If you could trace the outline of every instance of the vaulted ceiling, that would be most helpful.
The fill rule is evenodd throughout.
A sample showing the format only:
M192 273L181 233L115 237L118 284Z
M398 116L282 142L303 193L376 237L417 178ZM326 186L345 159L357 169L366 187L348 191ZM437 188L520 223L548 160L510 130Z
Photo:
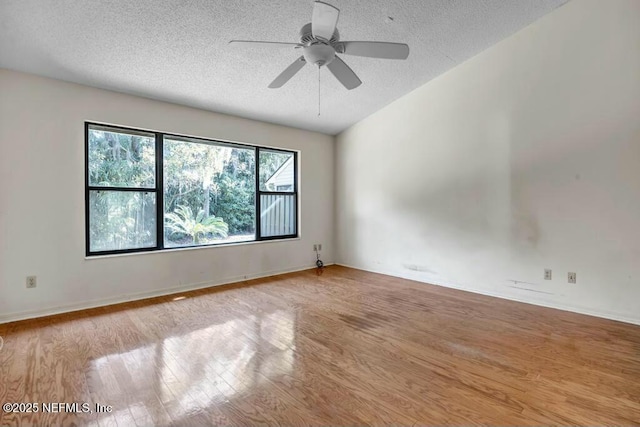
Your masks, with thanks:
M318 70L307 66L281 89L267 89L268 84L301 54L291 49L236 47L227 43L232 39L245 39L299 42L299 29L310 21L313 2L309 0L189 0L124 0L102 1L76 0L0 0L0 67L191 106L208 110L331 134L336 134L400 97L521 29L567 1L559 0L324 0L341 9L338 26L342 40L371 40L408 43L411 50L408 60L401 61L342 56L364 83L349 92L324 68L320 74L321 115L318 116Z

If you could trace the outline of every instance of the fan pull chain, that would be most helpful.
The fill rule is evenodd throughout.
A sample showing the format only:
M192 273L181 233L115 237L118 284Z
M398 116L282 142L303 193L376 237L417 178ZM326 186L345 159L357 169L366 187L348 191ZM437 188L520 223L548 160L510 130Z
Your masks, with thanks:
M321 113L320 104L320 86L321 88L320 81L320 71L321 67L322 66L318 65L318 117L320 117L320 111Z

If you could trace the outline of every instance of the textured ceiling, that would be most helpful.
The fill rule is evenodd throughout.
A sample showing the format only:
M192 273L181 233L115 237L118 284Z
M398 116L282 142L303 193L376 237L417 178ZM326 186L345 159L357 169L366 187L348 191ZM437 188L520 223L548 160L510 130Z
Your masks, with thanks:
M321 114L318 118L318 70L307 66L281 89L267 89L268 84L300 55L297 51L286 49L237 47L226 44L230 39L246 39L297 42L299 29L310 20L313 2L309 0L135 0L90 1L86 0L0 0L0 67L12 69L229 114L331 134L336 134L407 93L517 31L567 1L560 0L326 0L341 10L338 26L342 40L370 40L408 43L412 51L407 61L398 61L342 56L364 83L352 92L345 90L325 68L321 70Z

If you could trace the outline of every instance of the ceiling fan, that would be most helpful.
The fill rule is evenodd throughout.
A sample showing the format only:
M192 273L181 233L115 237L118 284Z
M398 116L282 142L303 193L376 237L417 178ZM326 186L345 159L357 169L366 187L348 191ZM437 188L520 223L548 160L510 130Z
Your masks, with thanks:
M241 44L302 49L302 55L290 65L270 84L268 88L280 88L286 83L308 63L315 64L319 68L325 65L335 77L349 90L358 87L362 82L346 63L335 54L339 54L388 59L406 59L409 54L409 45L397 43L366 41L340 41L338 29L336 27L340 11L336 7L321 1L315 1L314 4L311 23L304 25L300 31L300 43L293 43L264 41L232 40L230 44Z

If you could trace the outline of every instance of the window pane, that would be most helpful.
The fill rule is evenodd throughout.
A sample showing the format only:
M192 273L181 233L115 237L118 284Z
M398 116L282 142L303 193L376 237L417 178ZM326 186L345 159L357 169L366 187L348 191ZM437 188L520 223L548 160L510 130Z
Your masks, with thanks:
M90 216L89 220L90 252L152 247L156 247L156 196L154 192L106 191L90 191L89 198L89 206Z
M255 240L255 149L250 149L191 142L178 139L164 138L164 220L165 230L164 243L165 247L173 247L203 245L251 240Z
M119 131L108 131L100 127L90 127L88 132L89 168L89 186L120 187L155 188L155 136L148 134L123 133Z
M294 195L261 194L260 199L261 207L260 219L261 237L268 237L290 235L296 234L296 199Z
M279 191L294 192L294 157L293 153L287 153L271 151L260 149L260 191Z

